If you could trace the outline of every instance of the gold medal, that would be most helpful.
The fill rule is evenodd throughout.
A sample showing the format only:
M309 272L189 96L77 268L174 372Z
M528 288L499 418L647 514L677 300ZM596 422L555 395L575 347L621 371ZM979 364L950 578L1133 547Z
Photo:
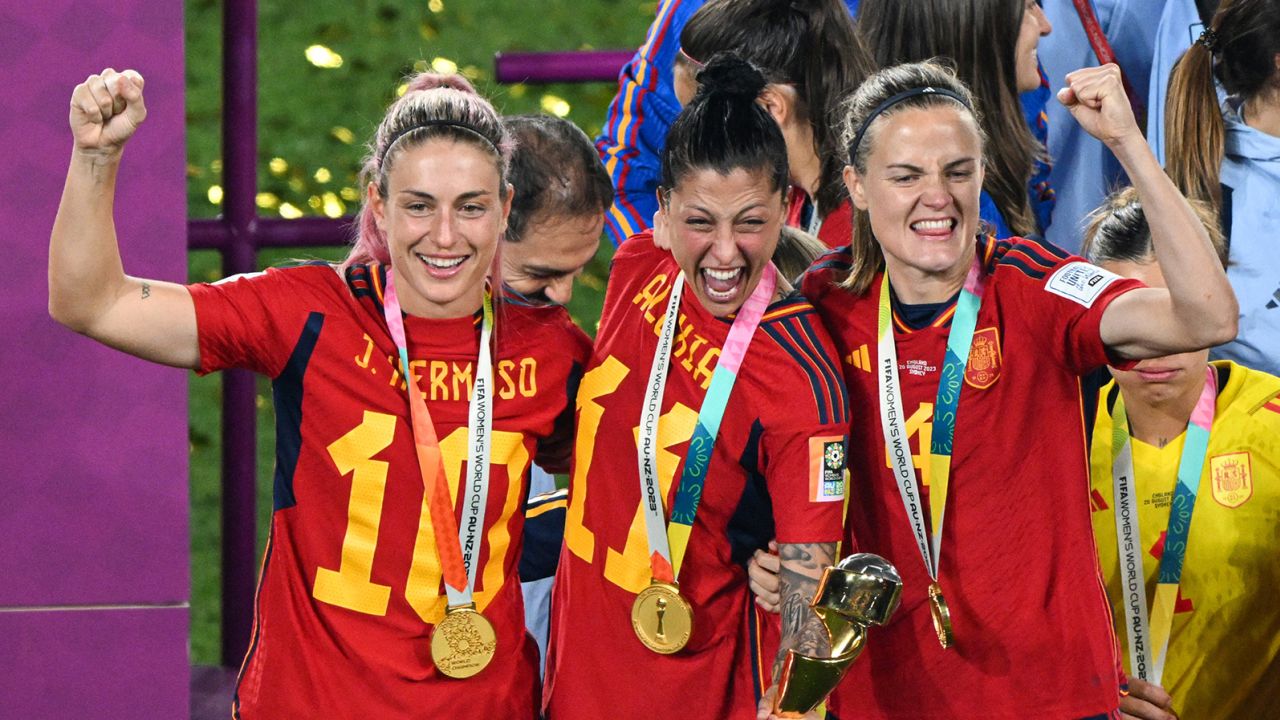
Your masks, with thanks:
M460 679L472 677L482 671L495 656L496 636L492 624L481 614L474 609L474 604L456 608L448 608L445 617L435 628L431 638L431 657L438 670L448 677Z
M943 649L952 648L955 643L954 634L948 607L939 584L935 582L929 586L929 597L931 617L939 641Z
M655 581L638 594L632 608L632 626L639 640L652 651L661 654L674 654L685 647L691 635L693 626L693 615L691 606L679 593L676 585Z

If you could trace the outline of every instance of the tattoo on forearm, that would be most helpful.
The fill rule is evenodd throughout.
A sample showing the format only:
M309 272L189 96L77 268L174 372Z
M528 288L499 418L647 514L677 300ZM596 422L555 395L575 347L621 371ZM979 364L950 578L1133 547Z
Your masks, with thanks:
M825 625L809 607L824 568L834 562L835 543L810 543L806 544L782 544L779 549L781 568L779 572L781 601L781 641L774 667L775 680L780 670L788 649L817 657L827 657L830 653L830 637Z
M148 299L151 294L151 288L149 283L143 281L141 288L141 296L143 300Z

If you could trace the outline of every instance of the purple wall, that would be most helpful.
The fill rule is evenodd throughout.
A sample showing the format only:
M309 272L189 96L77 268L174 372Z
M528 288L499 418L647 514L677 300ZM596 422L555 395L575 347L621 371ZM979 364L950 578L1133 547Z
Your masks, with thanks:
M0 6L0 70L7 79L0 121L0 213L10 268L0 318L5 337L0 349L0 482L4 492L0 516L0 687L5 717L184 717L188 708L187 625L189 588L187 382L185 372L153 366L99 346L56 325L47 316L47 244L69 155L68 102L73 85L104 67L135 68L145 75L149 118L127 150L120 181L117 223L126 270L132 274L181 281L186 277L182 3L138 0L41 0Z

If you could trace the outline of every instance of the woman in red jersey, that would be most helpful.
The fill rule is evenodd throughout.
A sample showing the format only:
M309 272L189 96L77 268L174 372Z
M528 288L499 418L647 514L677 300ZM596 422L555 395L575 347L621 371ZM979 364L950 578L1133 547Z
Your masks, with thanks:
M888 67L870 78L846 104L847 182L857 213L851 247L830 254L806 275L803 289L825 319L840 351L854 417L880 419L851 426L850 532L859 549L883 555L901 571L905 588L899 613L831 697L830 708L840 718L1080 718L1115 713L1120 699L1117 647L1092 538L1079 375L1108 363L1125 369L1135 360L1215 345L1235 333L1236 304L1204 229L1151 154L1134 120L1115 66L1077 70L1060 96L1082 127L1114 152L1143 198L1167 288L1143 288L1040 241L978 237L978 210L987 153L971 95L950 71L929 62Z
M832 563L842 531L847 402L832 346L811 306L795 294L771 263L783 224L787 183L787 153L779 127L756 102L765 77L741 59L715 59L700 75L701 89L674 124L664 151L661 204L671 250L656 246L649 232L630 238L616 253L593 357L578 391L577 440L562 558L554 592L545 709L553 720L662 717L751 718L769 714L772 657L762 657L743 561L777 533L782 561L782 648L819 656L830 652L823 627L808 607L822 569Z
M537 717L537 648L524 632L517 570L526 474L533 458L549 469L567 465L565 453L548 452L571 419L565 412L589 345L562 308L532 308L492 299L487 288L513 192L504 180L511 146L494 109L459 76L419 75L388 111L371 144L367 191L354 250L340 266L316 263L190 286L129 277L123 273L111 216L122 149L146 115L141 76L107 70L74 89L70 117L75 143L67 183L50 242L50 314L74 330L144 359L203 372L244 367L272 377L277 423L274 515L257 597L255 630L237 687L232 714L238 718L340 718Z

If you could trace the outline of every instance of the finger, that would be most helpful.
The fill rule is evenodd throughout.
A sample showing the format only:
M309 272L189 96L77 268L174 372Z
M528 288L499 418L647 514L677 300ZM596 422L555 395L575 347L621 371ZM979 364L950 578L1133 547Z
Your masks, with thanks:
M1120 708L1121 712L1138 720L1177 720L1177 718L1163 709L1131 694L1121 698Z
M766 570L775 575L780 571L780 558L778 555L757 550L755 553L756 560L762 569Z
M1061 104L1067 107L1070 107L1078 103L1075 92L1071 87L1067 86L1060 89L1057 94L1057 98Z
M1129 688L1130 696L1143 700L1165 710L1170 710L1172 703L1171 695L1161 686L1135 677L1130 679Z
M127 100L126 115L136 127L145 119L147 112L143 92L145 81L142 75L133 70L126 70L120 76L120 96Z
M93 123L101 123L101 111L97 103L94 99L90 85L97 76L89 76L85 81L75 87L73 91L70 103L74 120L76 116L81 116L84 122Z
M779 547L776 539L769 541L768 546L769 552L772 553L777 554Z
M89 90L92 102L97 106L99 116L104 124L113 114L114 99L111 92L107 87L105 78L101 75L95 77L88 85Z

